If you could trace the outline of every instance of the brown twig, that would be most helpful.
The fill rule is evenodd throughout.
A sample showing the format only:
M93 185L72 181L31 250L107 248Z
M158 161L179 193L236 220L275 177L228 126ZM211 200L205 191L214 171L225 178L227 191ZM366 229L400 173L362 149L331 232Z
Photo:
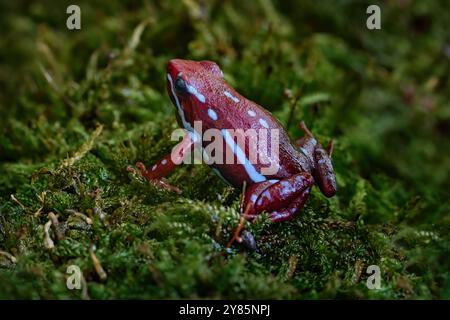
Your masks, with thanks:
M358 259L355 263L355 273L352 279L352 282L356 284L357 283L359 282L363 269L364 265L364 263L363 261Z
M0 251L0 256L4 256L10 260L13 264L16 264L17 263L17 259L11 254L7 252L3 251Z
M297 267L298 259L298 257L294 255L289 258L289 264L287 272L287 278L292 278L292 277L294 274Z
M73 209L66 209L65 212L69 214L71 214L84 220L87 224L92 225L93 222L91 218L85 215L84 214Z
M302 92L303 84L299 89L297 93L294 98L291 99L290 106L290 111L288 119L286 126L286 129L289 130L291 123L292 125L292 120L294 116L295 111Z
M44 241L44 246L48 249L50 249L54 248L54 243L50 236L49 230L50 230L52 223L51 219L50 221L49 219L48 221L44 226L44 232L45 236Z
M59 241L63 239L64 237L63 233L62 233L60 225L57 217L53 212L49 212L48 215L48 217L51 221L56 237L57 241Z
M13 201L19 205L25 212L30 212L31 210L20 202L12 193L10 196L12 201Z
M89 253L94 265L95 270L101 280L104 281L107 279L107 274L103 268L99 260L96 256L94 252L94 247L93 243L90 247Z
M100 135L103 129L103 125L99 125L93 132L88 140L84 143L81 146L72 156L63 160L59 168L60 169L71 166L86 155L89 151L90 152L94 145L96 141L96 140Z
M248 208L246 208L244 212L243 206L245 197L246 187L246 182L244 181L243 185L243 189L241 197L240 206L240 220L238 225L234 232L233 236L232 237L226 245L226 248L228 248L236 241L240 243L243 240L240 238L240 234L245 225L246 221L247 214Z
M35 218L36 217L39 217L43 209L45 204L45 200L47 191L43 191L39 196L38 194L38 198L41 204L41 205L37 211L33 214Z

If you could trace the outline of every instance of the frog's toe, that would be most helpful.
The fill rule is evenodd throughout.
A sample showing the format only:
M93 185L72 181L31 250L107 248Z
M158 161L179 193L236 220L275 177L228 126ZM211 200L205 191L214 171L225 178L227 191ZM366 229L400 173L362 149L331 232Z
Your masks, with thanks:
M166 179L162 178L160 179L149 179L150 184L151 183L158 188L166 190L170 192L175 192L173 193L181 194L182 192L182 190L177 187L170 184Z
M137 173L136 169L131 165L128 165L127 167L127 171L132 173L135 174Z
M147 170L145 166L142 162L138 162L135 165L141 172L143 175L147 172Z

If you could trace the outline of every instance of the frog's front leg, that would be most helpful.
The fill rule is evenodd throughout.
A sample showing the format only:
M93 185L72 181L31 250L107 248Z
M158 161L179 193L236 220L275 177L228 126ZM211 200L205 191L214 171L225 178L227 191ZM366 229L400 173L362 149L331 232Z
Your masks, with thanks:
M173 149L171 153L167 155L152 166L148 170L142 162L137 162L136 166L140 171L141 175L150 182L154 184L158 187L174 192L181 193L181 190L176 187L169 184L165 178L168 175L175 169L177 165L181 164L185 158L189 155L194 145L194 142L189 132L183 138L183 140L176 145ZM128 171L135 171L132 167L128 167Z
M243 212L238 226L235 231L233 236L226 246L229 247L235 240L240 241L240 233L243 228L246 220L253 221L258 215L264 211L269 213L269 217L273 222L277 222L291 219L297 213L301 210L309 194L311 188L314 183L313 177L308 172L302 172L285 179L279 180L271 180L265 181L251 185L245 192L242 205Z

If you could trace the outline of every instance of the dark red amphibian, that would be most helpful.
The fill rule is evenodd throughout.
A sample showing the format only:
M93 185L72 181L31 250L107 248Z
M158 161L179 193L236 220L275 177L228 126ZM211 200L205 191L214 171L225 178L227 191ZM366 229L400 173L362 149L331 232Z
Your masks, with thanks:
M167 184L164 178L191 152L196 140L205 149L211 141L202 141L202 135L195 130L194 121L201 121L203 131L216 128L220 134L225 153L234 153L236 162L228 164L211 164L215 172L232 185L238 188L246 187L243 198L241 223L231 242L239 238L239 233L246 219L251 221L264 211L268 213L272 221L276 222L290 219L300 211L309 195L311 188L315 182L325 196L332 197L336 191L336 180L331 161L332 143L326 150L319 144L303 122L299 125L306 135L293 144L282 125L264 108L242 96L227 84L222 72L216 63L208 61L194 61L175 59L169 62L167 68L167 86L170 97L177 110L177 117L180 123L188 132L172 153L147 169L141 162L137 164L145 178L162 186L174 190L178 189ZM264 143L266 148L258 148L262 142L247 139L243 149L238 147L236 137L229 133L235 129L249 130L266 129L268 133ZM272 143L271 129L278 129L277 149ZM255 152L267 162L250 161L250 153ZM276 170L263 170L269 167ZM279 154L274 156L276 148Z

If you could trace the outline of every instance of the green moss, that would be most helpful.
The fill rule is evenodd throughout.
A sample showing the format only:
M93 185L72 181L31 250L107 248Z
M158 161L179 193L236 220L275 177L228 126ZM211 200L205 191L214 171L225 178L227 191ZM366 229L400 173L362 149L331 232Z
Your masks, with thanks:
M266 298L270 299L367 298L403 299L450 298L449 252L450 206L448 199L450 164L448 155L449 97L448 41L441 12L449 11L448 3L408 3L404 9L391 2L383 5L382 31L368 31L361 21L365 21L365 6L346 1L323 2L309 1L210 2L201 7L195 2L138 1L129 6L118 1L108 2L99 16L97 7L82 0L82 30L65 30L66 7L41 1L30 6L12 2L1 5L0 74L0 250L12 254L17 261L0 254L0 298L86 299L133 298ZM170 133L177 127L173 108L165 91L165 65L170 58L217 60L227 79L240 93L268 108L286 125L293 139L302 136L296 125L303 118L322 143L335 140L334 162L339 188L337 195L328 200L315 187L300 215L293 221L273 224L265 216L246 227L255 237L259 250L252 251L239 244L223 253L239 218L240 190L233 190L204 165L179 167L168 179L183 191L180 195L161 190L127 171L127 166L141 160L149 165L171 151ZM67 266L80 266L88 291L66 289ZM44 228L50 212L56 213L64 238L57 240L54 230L49 230L55 247L46 249ZM382 290L371 290L366 287L368 265L379 265L382 275ZM89 251L91 245L108 278L100 279ZM418 24L418 17L428 23Z

